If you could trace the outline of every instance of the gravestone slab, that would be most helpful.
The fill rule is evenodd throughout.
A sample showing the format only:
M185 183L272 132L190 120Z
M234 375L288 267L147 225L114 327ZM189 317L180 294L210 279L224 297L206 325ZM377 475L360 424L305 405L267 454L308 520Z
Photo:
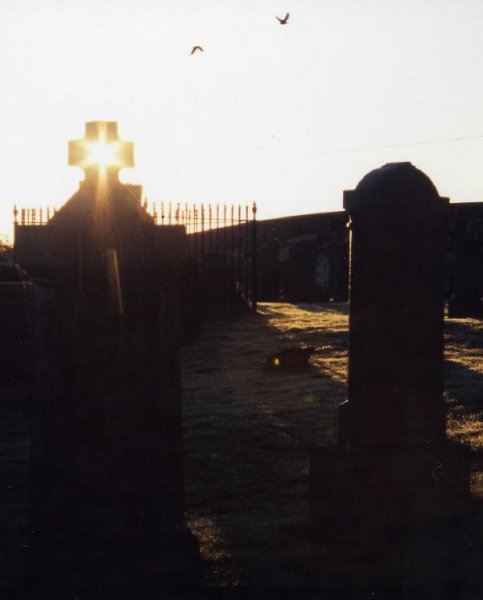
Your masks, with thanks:
M440 197L430 179L410 163L393 163L372 171L363 178L355 190L344 193L344 206L350 217L350 299L348 400L340 406L338 447L334 449L313 449L310 458L310 517L314 525L334 530L343 525L357 536L362 531L413 527L430 520L460 514L467 508L470 493L469 458L466 448L448 442L446 438L446 410L443 392L444 252L448 200Z

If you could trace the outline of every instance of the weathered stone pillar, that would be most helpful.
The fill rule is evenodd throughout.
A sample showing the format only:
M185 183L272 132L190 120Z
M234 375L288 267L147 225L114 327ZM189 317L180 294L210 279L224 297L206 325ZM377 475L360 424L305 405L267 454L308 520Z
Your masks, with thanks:
M355 191L344 192L344 206L351 220L349 399L341 408L339 436L342 444L362 446L441 441L445 435L445 408L443 396L444 239L448 200L440 197L429 179L409 163L394 163L373 171L363 178Z
M179 287L186 259L187 238L183 228L157 228L130 188L117 181L118 166L129 165L130 145L125 147L126 160L104 169L87 161L86 178L78 190L46 226L45 242L55 283L56 313L46 325L50 337L41 336L45 350L38 380L33 427L32 459L31 534L35 585L43 588L92 590L98 588L119 587L137 591L138 597L146 597L146 591L176 585L193 585L202 581L198 543L185 524L182 467L182 423L179 351ZM111 142L116 129L110 121L88 124L87 131L99 131L99 142ZM71 147L72 164L83 165L91 141L88 136Z
M310 513L312 522L371 528L381 525L404 526L457 512L462 508L469 495L469 463L463 448L447 443L445 431L446 417L443 389L444 245L448 200L440 197L430 179L410 163L393 163L372 171L363 178L355 190L344 193L344 206L350 217L351 238L350 253L350 323L348 400L339 407L339 447L333 451L313 450L311 457Z

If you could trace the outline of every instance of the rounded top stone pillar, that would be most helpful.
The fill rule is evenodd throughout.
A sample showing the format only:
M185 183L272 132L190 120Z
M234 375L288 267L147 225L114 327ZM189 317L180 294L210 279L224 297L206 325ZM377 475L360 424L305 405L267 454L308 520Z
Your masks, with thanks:
M363 177L356 189L359 191L380 191L385 190L393 192L399 190L406 192L414 191L419 193L426 191L428 195L438 195L436 188L428 176L408 162L399 162L395 163L388 163L381 167L373 170Z
M447 199L441 198L430 179L410 163L388 163L364 176L355 190L344 192L344 206L350 217L351 238L350 249L350 330L348 403L341 408L340 441L345 444L373 446L435 441L445 436L445 415L443 395L443 321L444 299L444 254Z

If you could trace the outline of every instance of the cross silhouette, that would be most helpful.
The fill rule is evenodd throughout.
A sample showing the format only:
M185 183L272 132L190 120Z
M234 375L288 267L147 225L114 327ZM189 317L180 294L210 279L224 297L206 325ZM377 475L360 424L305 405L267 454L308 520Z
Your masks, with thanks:
M92 183L97 181L101 173L105 172L110 181L117 181L120 169L134 167L133 148L133 143L119 140L117 122L111 121L92 121L85 123L85 135L83 139L69 141L68 150L68 165L73 166L80 166L85 172L85 183Z

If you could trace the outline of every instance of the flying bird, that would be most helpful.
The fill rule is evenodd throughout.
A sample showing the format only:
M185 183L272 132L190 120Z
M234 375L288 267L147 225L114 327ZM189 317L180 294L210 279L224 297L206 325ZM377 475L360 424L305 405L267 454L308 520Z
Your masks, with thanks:
M285 25L287 22L289 18L289 13L287 13L283 19L282 19L277 16L276 17L281 25Z
M202 47L200 46L194 46L191 51L190 55L192 55L198 50L202 52L204 51Z

